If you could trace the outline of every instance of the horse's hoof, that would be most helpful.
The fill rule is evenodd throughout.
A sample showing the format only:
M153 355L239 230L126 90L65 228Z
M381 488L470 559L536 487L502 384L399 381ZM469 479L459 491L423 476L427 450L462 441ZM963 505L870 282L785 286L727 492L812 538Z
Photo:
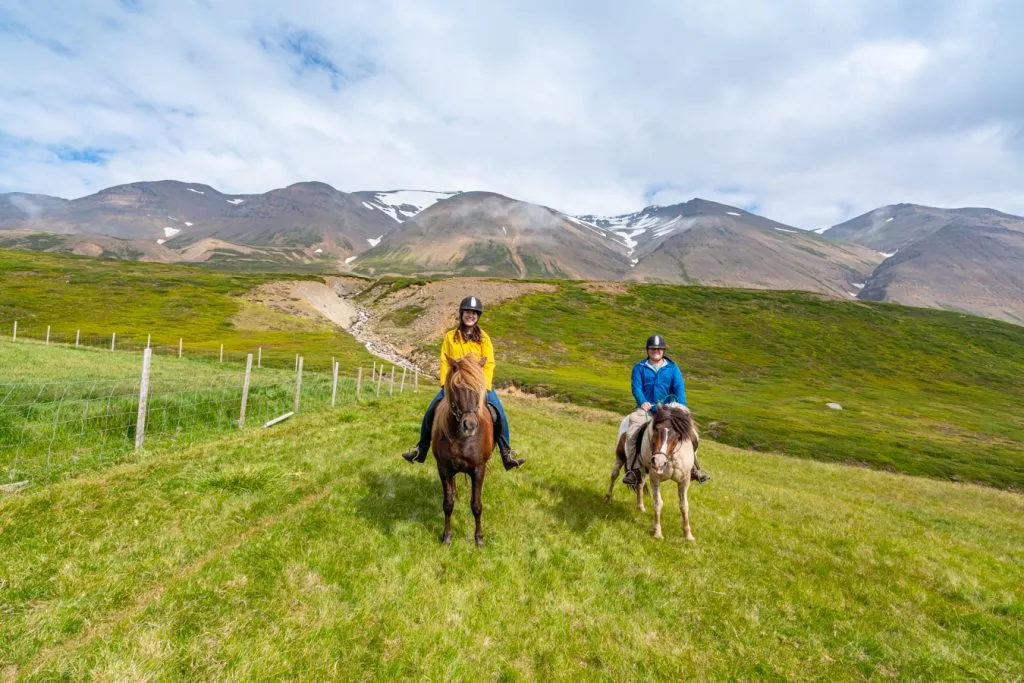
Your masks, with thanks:
M656 540L663 540L663 534L659 531L655 531L653 535Z
M604 498L604 502L606 503L610 503L611 501L611 497L610 495L606 495Z
M691 542L695 542L695 538L692 534L688 534L686 537L686 541Z
M480 548L484 547L484 541L482 537L476 537L475 540L476 545L479 549Z
M446 545L450 545L451 543L451 538L450 534L443 534L440 540L442 544Z

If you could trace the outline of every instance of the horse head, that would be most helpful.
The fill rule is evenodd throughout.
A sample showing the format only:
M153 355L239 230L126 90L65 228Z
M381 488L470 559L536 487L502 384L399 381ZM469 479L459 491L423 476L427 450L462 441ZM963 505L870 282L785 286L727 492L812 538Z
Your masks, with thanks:
M458 426L459 436L463 438L470 438L476 436L480 423L480 415L484 409L484 402L486 390L486 380L482 370L487 358L478 359L475 354L471 353L457 360L445 355L450 368L445 384L445 395L448 401L450 413Z
M684 440L692 440L694 433L692 418L687 409L665 406L660 406L651 425L651 444L652 452L651 467L657 474L663 474L670 457Z

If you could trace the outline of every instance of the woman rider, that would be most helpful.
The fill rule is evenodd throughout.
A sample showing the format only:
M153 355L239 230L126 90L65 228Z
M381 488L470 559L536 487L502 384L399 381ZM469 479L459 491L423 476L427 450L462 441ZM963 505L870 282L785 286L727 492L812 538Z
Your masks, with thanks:
M631 389L638 409L630 416L632 422L637 428L649 419L659 405L686 404L685 387L681 372L677 364L669 358L665 357L666 342L660 334L654 334L647 339L646 348L647 357L637 362L634 366L631 377ZM695 451L692 477L702 484L710 479L710 475L701 470L697 463ZM623 480L629 484L639 483L639 472L629 469Z
M472 352L486 360L483 370L487 383L486 402L495 408L500 424L495 427L496 439L505 469L509 470L521 466L526 460L517 458L510 445L510 434L507 417L499 398L493 388L493 375L495 364L493 347L489 335L479 327L478 321L484 310L480 301L475 295L463 299L460 305L457 327L447 332L442 344L440 366L440 383L442 388L430 403L422 421L419 443L402 455L409 462L424 462L431 442L431 433L435 410L444 395L444 386L449 370L446 355L456 360Z

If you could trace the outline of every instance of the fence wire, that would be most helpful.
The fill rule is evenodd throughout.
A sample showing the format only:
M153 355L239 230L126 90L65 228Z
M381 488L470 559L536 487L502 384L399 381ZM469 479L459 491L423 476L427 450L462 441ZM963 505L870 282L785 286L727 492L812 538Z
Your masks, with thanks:
M108 380L0 382L0 481L47 482L122 462L140 452L136 449L141 377ZM155 373L150 376L142 450L188 445L238 429L245 370L234 373L198 374L166 377ZM296 409L296 376L277 370L260 370L252 368L246 408L245 429L258 429L274 418ZM333 374L328 373L302 371L299 412L332 405ZM334 405L341 406L356 401L356 378L339 376L334 396ZM369 396L364 386L363 397Z

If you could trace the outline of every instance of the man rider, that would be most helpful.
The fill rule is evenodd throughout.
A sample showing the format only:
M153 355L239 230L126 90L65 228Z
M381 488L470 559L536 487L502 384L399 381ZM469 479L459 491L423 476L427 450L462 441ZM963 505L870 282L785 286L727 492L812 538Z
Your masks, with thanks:
M632 425L629 431L631 438L643 423L650 421L659 404L669 406L674 404L686 406L685 387L681 372L677 364L664 354L667 347L664 337L659 334L653 334L647 340L646 347L647 357L637 362L633 367L631 379L631 389L638 409L628 417ZM701 484L710 480L710 475L703 471L698 465L695 451L692 477ZM634 486L640 482L640 471L628 468L623 480L627 485Z

